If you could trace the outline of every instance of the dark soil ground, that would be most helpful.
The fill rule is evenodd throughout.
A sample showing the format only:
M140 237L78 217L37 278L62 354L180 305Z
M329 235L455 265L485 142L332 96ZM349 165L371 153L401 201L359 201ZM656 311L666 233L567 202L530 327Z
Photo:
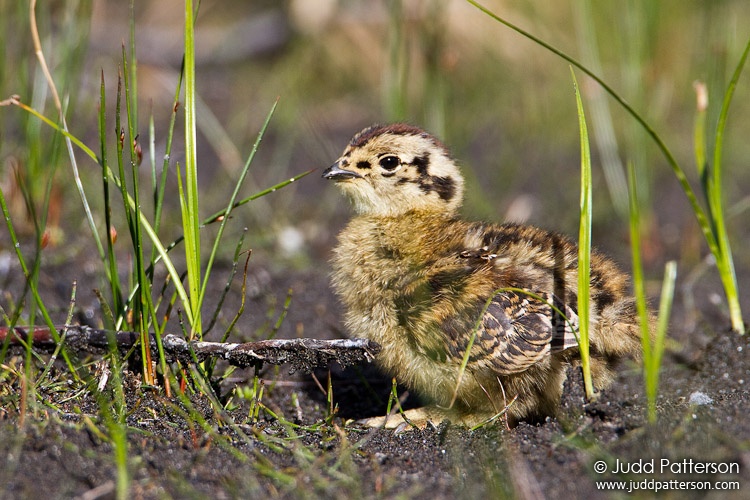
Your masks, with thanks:
M657 425L646 425L642 378L637 365L624 365L618 382L595 402L585 403L579 373L571 368L560 415L540 423L523 423L509 430L500 422L472 431L447 424L402 432L360 428L352 420L384 413L392 383L369 365L342 370L334 365L330 373L336 415L331 419L326 394L309 374L289 374L286 368L267 367L260 373L265 385L262 402L278 416L304 427L294 428L261 409L258 421L248 418L249 402L233 398L239 406L220 413L205 394L189 393L189 402L166 398L161 391L141 388L137 372L125 371L124 382L127 416L128 463L132 498L364 497L447 498L617 498L633 487L641 497L651 497L658 487L669 498L746 498L750 480L750 411L748 338L729 332L727 320L708 305L693 325L670 333L673 340L662 370ZM24 421L10 394L21 389L17 377L6 377L0 416L0 481L4 498L114 498L116 469L103 411L94 396L71 381L65 367L59 363L50 375L55 384L43 384L36 403L25 409ZM282 304L289 288L293 290L292 306L279 334L322 338L339 337L339 309L330 292L324 266L318 271L273 273L258 265L251 271L254 288L245 318L249 339L266 319L270 297ZM48 271L59 288L60 308L66 308L69 280L78 272L79 283L87 279L85 267L65 265ZM236 386L252 386L253 370L235 371L220 389L225 396ZM82 288L77 305L83 311L97 306ZM598 480L624 480L615 493L602 490ZM730 472L699 471L695 463L714 463ZM610 473L615 468L643 466L645 473ZM314 374L324 387L328 381L327 370ZM415 397L406 398L405 407L419 404ZM675 317L686 317L678 300ZM18 359L7 357L6 366L18 366ZM597 473L602 460L609 472ZM223 309L235 311L231 298ZM671 462L662 470L662 459Z

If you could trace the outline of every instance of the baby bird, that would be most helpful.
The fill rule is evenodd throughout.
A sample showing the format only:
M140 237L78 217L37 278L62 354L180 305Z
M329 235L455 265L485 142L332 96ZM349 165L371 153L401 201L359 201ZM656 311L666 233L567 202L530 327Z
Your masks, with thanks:
M407 417L418 425L450 419L455 423L472 426L486 421L507 408L508 423L554 415L562 394L566 366L577 360L577 246L568 238L539 228L508 223L500 225L463 221L456 216L464 194L464 180L448 149L438 139L419 128L403 124L368 127L353 137L341 156L322 176L335 182L354 206L356 215L341 233L332 258L334 288L346 308L346 326L351 336L374 340L383 347L376 361L384 371L428 400L433 406L407 411ZM612 363L624 356L636 357L640 350L640 333L633 299L627 295L627 278L612 261L594 252L591 257L591 324L590 335L592 374L595 387L602 389L613 380ZM388 419L370 419L368 424L394 427L404 422L398 414Z

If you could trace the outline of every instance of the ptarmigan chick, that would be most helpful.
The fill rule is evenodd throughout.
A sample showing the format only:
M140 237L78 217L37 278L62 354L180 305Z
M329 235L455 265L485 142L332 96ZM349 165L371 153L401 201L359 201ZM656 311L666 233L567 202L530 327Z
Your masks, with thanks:
M407 412L408 417L418 423L447 419L466 425L475 425L501 412L511 401L507 413L510 421L554 415L562 394L566 366L577 359L577 246L566 237L530 226L462 221L456 216L463 199L463 177L445 145L422 129L403 124L369 127L354 136L339 159L322 176L335 182L355 207L356 215L341 233L332 259L334 288L346 307L346 325L351 336L372 339L383 347L376 361L387 373L428 400L433 406ZM627 295L627 277L608 259L594 252L591 257L591 353L593 382L599 390L613 381L612 363L623 356L636 356L640 349L640 334L633 299ZM390 428L403 422L399 415L386 422ZM462 373L461 366L469 347L468 363ZM383 419L371 419L370 424L383 423Z

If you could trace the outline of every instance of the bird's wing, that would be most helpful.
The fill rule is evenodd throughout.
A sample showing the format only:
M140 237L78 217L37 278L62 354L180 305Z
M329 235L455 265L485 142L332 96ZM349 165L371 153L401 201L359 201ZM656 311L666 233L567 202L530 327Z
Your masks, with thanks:
M498 294L492 300L482 318L476 340L480 348L485 354L482 361L489 363L494 371L504 375L522 372L549 354L577 346L578 317L575 311L552 294L542 293L526 293L509 291Z

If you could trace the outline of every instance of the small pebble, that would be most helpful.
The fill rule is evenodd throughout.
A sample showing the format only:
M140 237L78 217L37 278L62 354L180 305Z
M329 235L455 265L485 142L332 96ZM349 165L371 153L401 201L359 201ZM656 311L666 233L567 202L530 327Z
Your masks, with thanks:
M287 256L292 256L302 251L305 245L305 238L303 233L297 227L287 226L280 230L277 236L277 242L282 252Z
M713 399L705 393L698 391L694 391L696 392L691 393L689 399L689 404L702 405L708 405L713 403Z

